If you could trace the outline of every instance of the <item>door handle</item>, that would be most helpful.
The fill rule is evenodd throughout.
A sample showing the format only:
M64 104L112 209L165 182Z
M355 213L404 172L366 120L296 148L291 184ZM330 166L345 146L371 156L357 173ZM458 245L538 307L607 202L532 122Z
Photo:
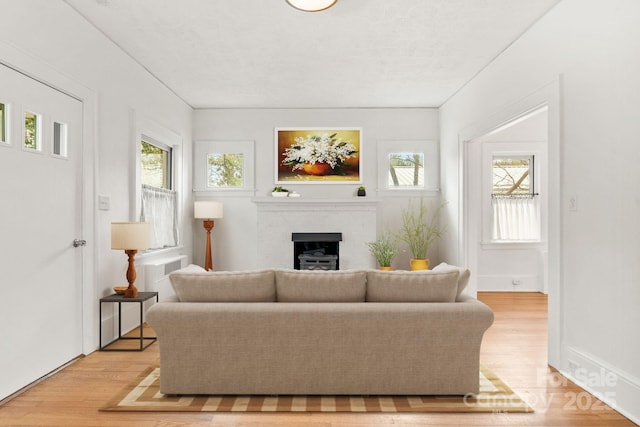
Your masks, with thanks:
M82 247L86 246L86 240L78 239L74 239L73 242L73 246L77 248L78 247L82 246Z

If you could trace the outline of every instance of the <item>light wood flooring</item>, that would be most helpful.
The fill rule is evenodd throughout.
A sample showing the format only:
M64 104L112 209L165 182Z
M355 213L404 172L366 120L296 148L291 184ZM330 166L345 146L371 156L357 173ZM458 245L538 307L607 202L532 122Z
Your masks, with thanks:
M129 425L139 427L163 426L314 426L381 426L385 425L408 426L593 426L619 427L636 425L609 408L568 381L564 382L546 365L547 337L547 301L544 295L536 293L482 293L478 296L495 311L495 323L486 334L482 345L481 360L534 408L536 413L524 414L489 413L485 414L264 414L188 413L105 413L97 410L158 357L157 342L141 353L119 352L94 352L0 406L0 426L118 426Z

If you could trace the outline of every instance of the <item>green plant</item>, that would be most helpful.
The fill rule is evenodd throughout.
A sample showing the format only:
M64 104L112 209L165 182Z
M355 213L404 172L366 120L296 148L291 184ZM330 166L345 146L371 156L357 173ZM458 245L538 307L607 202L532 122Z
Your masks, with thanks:
M272 192L289 192L289 190L280 186L277 186L273 188Z
M409 247L414 259L426 259L429 247L441 237L445 229L439 225L439 215L446 202L441 202L437 204L430 214L430 208L425 204L423 197L421 197L419 206L415 207L410 199L407 208L402 210L402 223L401 228L397 235L398 239L406 243Z
M376 259L379 265L385 267L391 266L392 261L398 251L397 240L391 233L386 232L373 242L367 242L370 252Z
M364 186L360 186L359 185L358 190L363 190L361 191L365 190L365 187Z

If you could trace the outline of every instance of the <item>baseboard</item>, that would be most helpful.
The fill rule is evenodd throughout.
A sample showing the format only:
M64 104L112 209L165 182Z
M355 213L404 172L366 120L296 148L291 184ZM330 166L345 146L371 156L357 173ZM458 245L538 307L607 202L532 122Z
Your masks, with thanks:
M541 292L542 288L539 277L535 275L477 275L477 283L478 291L500 291Z
M640 379L574 347L567 347L566 352L567 357L561 373L582 388L636 424L640 425L640 408L638 404L640 400ZM589 398L585 396L576 396L574 404L582 409L582 405L595 410L598 406L592 406Z

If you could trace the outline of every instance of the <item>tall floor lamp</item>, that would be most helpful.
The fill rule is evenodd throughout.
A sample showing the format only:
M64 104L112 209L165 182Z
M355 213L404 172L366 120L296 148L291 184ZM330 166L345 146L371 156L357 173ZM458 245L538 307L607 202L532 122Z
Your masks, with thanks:
M213 267L212 263L211 244L211 231L214 226L214 219L218 219L223 218L223 203L215 201L196 201L194 204L194 215L195 219L204 219L203 225L207 233L206 242L205 269L209 272Z
M128 257L128 267L126 275L128 283L128 287L125 291L124 298L134 298L138 297L138 291L135 285L136 273L134 261L136 253L140 250L149 248L150 242L150 224L145 222L115 222L111 224L111 249L118 250L124 250Z

